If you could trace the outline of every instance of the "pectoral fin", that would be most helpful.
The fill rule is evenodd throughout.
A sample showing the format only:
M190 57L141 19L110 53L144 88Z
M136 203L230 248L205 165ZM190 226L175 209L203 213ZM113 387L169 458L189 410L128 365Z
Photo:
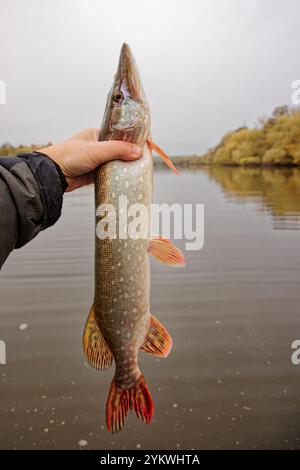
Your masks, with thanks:
M90 311L85 327L83 337L83 348L85 356L89 364L93 367L99 370L103 370L109 368L112 364L113 356L99 328L95 318L94 305L93 305Z
M153 142L149 140L146 141L149 148L157 153L164 161L167 165L171 169L178 175L179 174L178 171L173 163L163 150L156 144Z
M181 251L169 240L163 237L159 236L154 236L150 242L148 250L151 255L158 260L163 263L168 264L175 266L185 266L185 260L183 255Z
M170 352L172 348L172 339L170 335L164 326L151 314L151 321L149 329L143 344L141 348L142 351L147 352L156 356L162 357L166 358Z

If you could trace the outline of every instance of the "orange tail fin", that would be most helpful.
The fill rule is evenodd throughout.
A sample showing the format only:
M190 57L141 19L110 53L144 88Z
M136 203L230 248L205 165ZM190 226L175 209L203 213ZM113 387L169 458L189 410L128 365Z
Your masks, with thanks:
M108 430L113 433L118 432L123 427L128 410L134 410L138 418L142 419L147 425L151 422L154 412L154 406L152 398L142 374L137 383L131 389L123 389L116 387L115 378L112 382L106 406L106 421Z

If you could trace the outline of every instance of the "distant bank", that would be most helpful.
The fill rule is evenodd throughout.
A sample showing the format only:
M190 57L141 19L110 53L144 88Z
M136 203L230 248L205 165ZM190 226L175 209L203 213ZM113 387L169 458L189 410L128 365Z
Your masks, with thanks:
M209 150L201 159L202 163L213 165L217 164L226 165L257 166L296 166L300 165L300 111L295 109L291 109L287 106L275 108L270 118L264 118L260 119L257 127L251 129L246 127L240 128L234 131L228 132L217 146Z
M220 143L202 156L173 157L172 159L177 167L188 167L192 168L201 165L242 166L251 166L255 167L262 166L300 166L300 111L297 109L291 109L287 106L282 106L275 109L270 118L263 118L259 119L257 127L253 128L243 127L225 134ZM156 164L163 165L160 161L155 160Z
M236 130L226 133L219 144L213 148L209 149L207 153L201 156L196 155L172 157L173 162L179 167L193 168L204 165L245 166L300 166L300 109L292 109L287 106L276 107L270 118L263 118L259 119L257 127L251 128L245 127L241 127ZM15 147L7 143L0 146L0 156L13 155L30 151L45 147L50 144L43 145L21 146ZM164 167L164 163L159 159L154 158L154 162L155 166Z

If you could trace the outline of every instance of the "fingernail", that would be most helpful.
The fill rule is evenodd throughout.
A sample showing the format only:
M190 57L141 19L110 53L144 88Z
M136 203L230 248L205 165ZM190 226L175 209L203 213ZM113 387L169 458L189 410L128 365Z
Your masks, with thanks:
M132 157L137 157L141 155L142 151L142 149L138 146L134 145L133 144L131 153Z

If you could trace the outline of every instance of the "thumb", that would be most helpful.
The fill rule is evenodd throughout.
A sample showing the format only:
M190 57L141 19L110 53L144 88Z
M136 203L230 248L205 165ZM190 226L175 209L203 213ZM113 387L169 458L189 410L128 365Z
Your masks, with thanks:
M95 168L101 164L108 161L116 159L129 160L134 160L140 157L142 153L142 149L138 146L134 144L127 142L115 140L109 140L111 141L93 142L89 142L89 148L88 155L91 162Z

